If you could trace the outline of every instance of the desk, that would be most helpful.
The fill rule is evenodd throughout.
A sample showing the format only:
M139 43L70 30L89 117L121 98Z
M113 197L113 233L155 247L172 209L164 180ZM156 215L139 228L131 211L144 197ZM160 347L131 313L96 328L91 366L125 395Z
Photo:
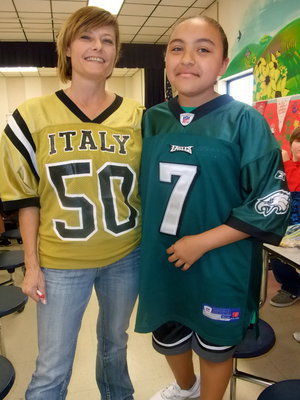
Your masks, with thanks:
M273 256L279 259L283 262L289 265L290 265L296 269L300 272L300 248L290 248L278 246L274 246L269 244L263 244L264 260L266 263L269 256Z
M260 302L260 307L265 303L267 295L267 283L268 277L269 259L270 255L279 259L286 264L287 264L298 270L300 274L300 248L290 248L272 245L264 243L263 246L263 258L262 281L263 283L261 287Z

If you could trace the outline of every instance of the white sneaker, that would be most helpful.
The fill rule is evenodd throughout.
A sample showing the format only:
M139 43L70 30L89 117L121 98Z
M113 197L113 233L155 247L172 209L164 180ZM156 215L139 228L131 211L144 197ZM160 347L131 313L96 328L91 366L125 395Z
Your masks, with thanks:
M196 377L196 381L192 387L188 390L182 390L177 383L174 383L169 385L158 392L153 396L152 396L150 400L181 400L194 399L200 397L200 381L199 377Z
M300 332L294 332L293 335L294 339L298 342L300 343Z

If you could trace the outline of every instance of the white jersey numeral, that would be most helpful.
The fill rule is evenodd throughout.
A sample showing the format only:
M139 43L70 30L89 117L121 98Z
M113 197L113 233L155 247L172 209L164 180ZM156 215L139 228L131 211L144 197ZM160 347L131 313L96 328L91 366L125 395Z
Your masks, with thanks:
M160 229L160 232L173 235L176 235L182 211L183 206L193 181L197 173L197 166L180 164L166 163L161 162L159 166L159 173L160 181L164 182L171 183L173 176L178 176L178 179L171 193Z

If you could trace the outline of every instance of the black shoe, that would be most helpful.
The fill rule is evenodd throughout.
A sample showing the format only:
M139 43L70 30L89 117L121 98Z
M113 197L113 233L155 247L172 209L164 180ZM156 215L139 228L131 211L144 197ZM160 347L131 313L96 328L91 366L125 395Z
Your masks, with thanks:
M7 246L11 245L10 239L9 241L7 238L1 238L0 241L0 246Z

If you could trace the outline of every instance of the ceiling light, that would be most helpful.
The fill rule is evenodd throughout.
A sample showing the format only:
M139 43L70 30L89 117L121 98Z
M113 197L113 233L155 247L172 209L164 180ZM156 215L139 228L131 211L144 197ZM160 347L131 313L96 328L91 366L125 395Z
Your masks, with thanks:
M114 15L118 14L119 11L122 5L124 0L89 0L88 3L89 6L96 6L104 9L110 12Z
M37 72L38 70L38 68L36 67L0 67L0 72Z

